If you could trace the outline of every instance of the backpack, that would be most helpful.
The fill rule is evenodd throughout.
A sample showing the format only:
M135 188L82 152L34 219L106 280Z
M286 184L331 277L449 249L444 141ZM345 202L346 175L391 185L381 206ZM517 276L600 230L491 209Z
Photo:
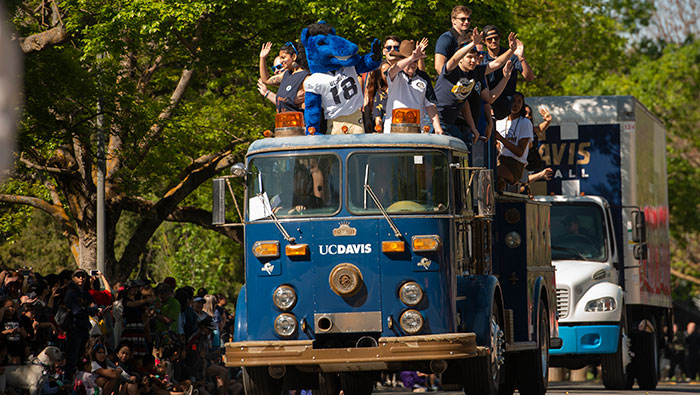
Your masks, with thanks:
M61 331L66 332L72 327L73 323L73 315L64 305L58 306L58 308L54 316L54 320L56 324Z

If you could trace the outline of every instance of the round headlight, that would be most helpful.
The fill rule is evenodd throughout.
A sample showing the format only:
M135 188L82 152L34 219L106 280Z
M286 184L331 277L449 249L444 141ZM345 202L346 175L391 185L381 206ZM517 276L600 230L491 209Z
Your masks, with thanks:
M511 231L505 235L505 243L507 247L511 248L515 248L521 245L521 239L520 234L514 231Z
M400 317L399 323L401 327L407 334L412 335L419 333L422 329L424 324L424 320L422 316L418 311L414 310L406 310Z
M400 288L399 293L399 297L402 302L408 306L414 306L418 305L421 301L423 297L423 289L415 282L411 281L403 284Z
M297 296L294 290L291 286L286 285L282 285L277 288L274 292L273 297L273 301L277 308L283 311L290 310L295 305L297 300Z
M297 320L295 316L291 314L287 313L283 313L276 318L274 322L274 328L278 335L282 337L288 337L292 336L295 332L297 327Z

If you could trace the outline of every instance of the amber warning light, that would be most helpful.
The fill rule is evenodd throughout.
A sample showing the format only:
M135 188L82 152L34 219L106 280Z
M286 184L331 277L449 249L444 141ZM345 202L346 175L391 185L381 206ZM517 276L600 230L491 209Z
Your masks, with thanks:
M283 112L281 113L277 113L275 117L275 128L299 127L303 127L304 125L303 113L299 112Z
M405 124L407 123L416 124L420 122L420 114L419 110L415 109L407 108L402 108L398 109L394 109L392 112L392 124Z

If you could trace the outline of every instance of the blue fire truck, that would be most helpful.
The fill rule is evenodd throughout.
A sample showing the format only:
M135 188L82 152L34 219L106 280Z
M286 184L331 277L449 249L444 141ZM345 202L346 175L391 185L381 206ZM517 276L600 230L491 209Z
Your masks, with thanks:
M371 393L381 371L416 371L441 374L442 384L463 386L465 394L512 393L517 387L521 394L543 394L547 386L549 349L561 347L556 320L555 278L550 256L549 205L520 196L494 194L491 169L469 167L467 146L457 138L430 134L398 133L388 134L296 136L260 139L249 146L246 163L232 166L233 175L214 179L214 224L226 227L225 203L232 178L239 177L245 181L245 283L237 299L234 341L226 345L225 364L242 368L246 394L279 394L288 389L315 389L314 393L337 394L341 388L346 395Z

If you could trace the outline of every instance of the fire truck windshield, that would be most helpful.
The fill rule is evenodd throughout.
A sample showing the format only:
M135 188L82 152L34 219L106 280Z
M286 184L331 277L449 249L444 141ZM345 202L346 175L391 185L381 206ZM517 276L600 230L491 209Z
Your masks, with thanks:
M406 152L376 153L354 153L347 160L348 198L348 210L357 214L376 214L381 212L363 186L369 185L388 214L410 213L444 212L449 206L448 191L448 180L449 168L446 156L440 152Z
M340 177L340 165L338 156L331 154L318 154L314 155L278 156L255 157L250 162L248 167L250 172L247 178L247 191L249 198L266 192L272 210L277 217L321 215L332 215L340 209L339 189Z

